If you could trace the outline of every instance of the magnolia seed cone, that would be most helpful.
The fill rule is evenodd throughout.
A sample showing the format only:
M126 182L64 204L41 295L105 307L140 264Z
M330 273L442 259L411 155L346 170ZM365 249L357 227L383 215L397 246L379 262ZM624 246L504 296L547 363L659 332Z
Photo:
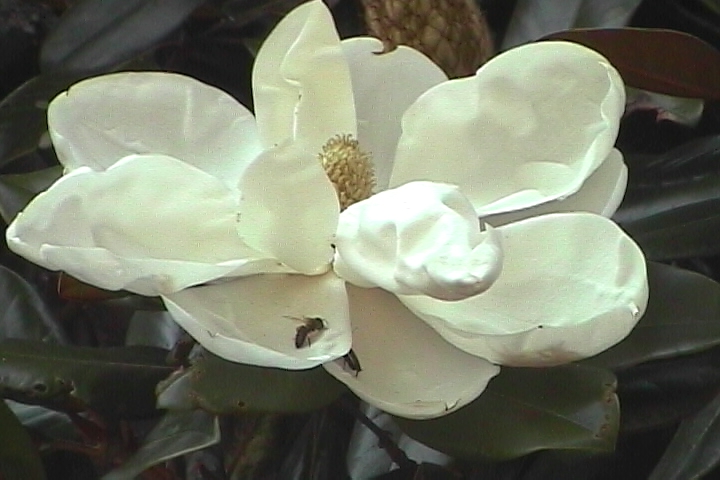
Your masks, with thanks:
M489 29L484 16L473 0L361 0L364 8L365 20L370 34L379 38L383 43L385 52L391 51L399 45L406 45L421 51L441 67L450 78L472 75L493 54L493 47Z

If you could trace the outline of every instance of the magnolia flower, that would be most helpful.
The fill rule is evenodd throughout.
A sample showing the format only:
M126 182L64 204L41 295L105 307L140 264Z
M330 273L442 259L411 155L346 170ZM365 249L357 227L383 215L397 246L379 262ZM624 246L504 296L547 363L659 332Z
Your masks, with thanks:
M255 116L223 92L187 77L168 73L119 73L82 81L54 99L48 109L49 134L66 174L27 206L6 231L12 250L47 268L63 271L99 287L161 296L173 317L208 350L235 362L299 370L321 365L366 401L390 413L413 418L433 418L458 409L479 396L501 365L552 365L594 355L624 338L642 315L648 299L644 257L634 242L606 217L612 214L624 193L627 173L620 154L613 146L625 98L621 78L603 57L579 45L557 42L528 45L494 58L473 77L450 81L424 55L405 47L379 56L380 42L366 37L340 41L327 8L318 0L302 4L279 23L260 49L253 71ZM363 370L350 369L344 357L351 347Z

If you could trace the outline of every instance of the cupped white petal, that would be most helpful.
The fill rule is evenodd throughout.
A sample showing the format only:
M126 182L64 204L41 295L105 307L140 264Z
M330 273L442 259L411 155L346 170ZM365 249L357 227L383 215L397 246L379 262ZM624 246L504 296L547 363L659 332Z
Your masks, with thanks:
M187 162L233 185L246 165L259 153L260 147L253 115L227 93L189 77L174 73L154 72L121 72L83 80L55 98L48 107L48 127L59 161L69 170L86 166L98 171L106 169L123 157L133 154L163 154Z
M300 144L293 143L270 149L262 153L245 171L238 186L241 194L237 224L237 230L243 242L258 250L267 252L284 264L301 273L310 274L324 273L329 269L333 253L333 244L340 209L336 192L316 157Z
M433 418L445 415L465 406L483 392L490 380L499 373L499 367L481 358L464 353L443 340L431 329L408 311L393 295L380 289L365 289L347 285L353 332L352 348L360 364L361 371L355 372L348 367L344 358L324 365L326 370L345 384L363 400L391 414L408 418Z
M378 39L367 37L357 37L342 41L342 47L350 68L357 120L358 140L363 149L371 154L375 165L376 183L378 189L383 190L387 188L397 145L401 132L401 119L403 114L418 97L430 88L447 80L447 76L440 68L424 55L416 50L405 46L399 46L391 52L383 53L383 45Z
M66 271L81 280L109 290L125 289L145 295L158 295L225 276L265 272L288 271L275 258L252 249L240 241L236 231L238 204L236 195L215 177L181 161L161 155L132 155L121 160L105 171L97 172L85 167L76 169L56 182L50 189L36 197L16 218L6 232L8 244L13 251L46 268Z
M356 285L364 287L379 287L396 294L423 295L445 300L458 300L478 294L488 289L501 273L503 254L500 236L491 227L482 232L473 207L456 186L429 182L412 182L397 188L384 191L349 207L341 213L335 243L336 247L334 267L339 276Z
M481 216L526 208L570 195L579 190L584 181L606 158L613 147L624 106L624 89L620 76L605 58L585 47L567 42L541 42L516 48L495 58L483 66L474 77L452 80L432 88L418 99L403 117L401 135L390 183L390 187L414 180L442 181L459 185Z
M255 110L261 142L264 148L272 148L294 139L306 142L313 151L320 152L322 145L338 133L356 135L355 113L350 75L330 11L321 0L314 0L297 7L281 20L264 42L256 58L253 70L253 90Z
M307 369L340 357L349 350L351 342L351 329L344 283L331 272L321 276L290 275L276 274L251 276L224 283L188 289L162 297L172 317L205 348L217 355L231 361L247 364L288 369ZM310 333L306 342L296 348L297 330L307 318L322 318L323 328Z
M648 291L645 259L637 245L613 222L601 216L585 213L559 213L532 218L498 228L502 234L505 256L502 275L488 291L481 295L457 302L444 302L421 296L402 296L401 301L440 333L445 339L464 350L499 364L513 366L537 366L558 364L594 355L622 340L632 329L644 312L647 303Z
M628 171L621 154L617 149L613 149L607 159L594 171L577 192L562 200L556 200L526 209L486 217L482 219L491 225L498 226L503 225L524 219L551 213L570 212L586 212L598 214L608 218L612 216L619 206L624 196L628 179Z

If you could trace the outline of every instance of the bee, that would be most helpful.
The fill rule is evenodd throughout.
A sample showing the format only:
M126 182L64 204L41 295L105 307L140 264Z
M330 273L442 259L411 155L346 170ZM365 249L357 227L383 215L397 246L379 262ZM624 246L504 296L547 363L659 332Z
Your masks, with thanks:
M359 360L357 356L351 348L343 357L345 364L349 369L353 371L356 378L362 370Z
M326 327L325 321L320 317L305 317L301 318L291 317L287 317L303 322L302 324L297 327L295 338L295 347L299 349L300 348L311 345L311 335L315 332L323 331Z

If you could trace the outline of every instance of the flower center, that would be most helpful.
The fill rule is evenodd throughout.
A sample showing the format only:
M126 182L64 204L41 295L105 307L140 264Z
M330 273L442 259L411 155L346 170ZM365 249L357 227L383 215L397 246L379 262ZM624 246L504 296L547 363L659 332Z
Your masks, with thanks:
M322 152L318 156L327 175L334 185L337 192L341 208L343 210L355 203L368 198L372 195L376 182L374 170L370 154L361 150L357 141L349 133L332 137L322 148Z

